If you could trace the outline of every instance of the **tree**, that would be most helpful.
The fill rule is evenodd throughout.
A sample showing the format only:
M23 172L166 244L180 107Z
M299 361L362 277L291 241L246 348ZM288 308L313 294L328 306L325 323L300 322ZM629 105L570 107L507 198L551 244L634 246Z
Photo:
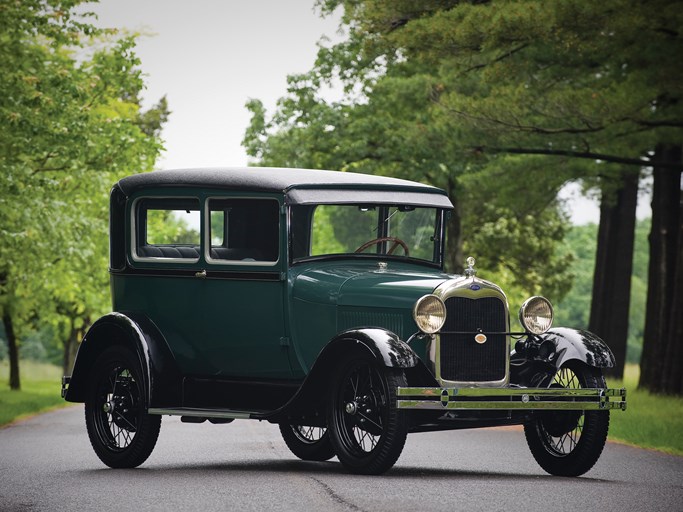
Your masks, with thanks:
M614 184L603 183L600 218L590 314L589 330L609 341L616 360L616 366L607 370L608 375L618 379L623 379L624 367L626 362L629 324L625 319L629 317L633 263L633 252L635 240L635 229L639 174L638 169L625 172L617 176Z
M3 0L0 5L0 129L0 304L10 352L10 388L19 389L18 341L29 320L38 316L45 319L64 310L62 304L73 304L74 284L88 285L94 256L100 243L106 247L106 210L107 192L115 178L127 169L150 170L161 147L158 135L144 133L145 115L141 116L138 95L143 85L134 51L135 37L120 37L96 29L75 12L80 0L29 0L18 2Z
M652 201L653 215L650 236L650 258L648 276L647 308L641 369L640 386L654 392L661 392L683 394L683 350L681 332L681 318L683 314L681 299L683 292L681 277L683 270L681 263L683 256L683 209L681 205L681 171L676 172L663 166L655 166ZM659 145L656 150L656 158L661 161L682 162L682 145Z

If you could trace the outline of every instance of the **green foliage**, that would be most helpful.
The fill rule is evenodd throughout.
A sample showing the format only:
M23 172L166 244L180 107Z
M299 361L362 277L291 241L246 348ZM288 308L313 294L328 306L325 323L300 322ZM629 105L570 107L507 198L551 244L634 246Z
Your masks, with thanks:
M417 59L437 68L442 89L435 100L441 106L443 123L466 136L463 147L535 149L554 154L598 153L636 159L660 142L681 140L683 107L678 100L682 93L681 68L675 56L683 54L683 42L678 35L683 24L682 3L665 0L650 0L636 3L628 0L546 2L541 0L502 0L487 2L422 2L370 0L363 2L341 2L358 24L351 31L363 39L367 61L373 56L391 54L409 61Z
M581 226L575 226L566 234L564 251L574 255L574 260L571 266L571 270L575 276L572 288L562 300L555 304L556 325L587 329L588 327L592 292L597 230L597 224L589 224ZM650 219L637 221L636 227L633 272L631 283L631 298L630 302L627 362L638 363L642 352L647 288L648 236L650 225Z
M199 220L198 211L190 211L186 212L178 210L153 210L151 209L147 211L147 223L146 227L147 237L147 243L160 245L163 244L182 244L199 245L200 241L200 233L188 223L194 219Z
M321 205L316 208L313 219L311 241L311 255L336 254L348 253L359 247L365 242L373 238L373 227L376 227L376 213L370 212L362 212L358 209L353 207L332 205Z
M0 2L0 188L0 309L11 317L20 339L30 332L38 319L53 326L62 340L86 326L90 319L108 308L107 244L108 224L108 191L115 180L132 171L150 171L162 146L158 136L160 124L168 115L165 99L151 112L141 113L138 99L143 83L138 60L134 53L135 37L96 30L74 10L83 2L77 0L30 0L21 2L5 1Z

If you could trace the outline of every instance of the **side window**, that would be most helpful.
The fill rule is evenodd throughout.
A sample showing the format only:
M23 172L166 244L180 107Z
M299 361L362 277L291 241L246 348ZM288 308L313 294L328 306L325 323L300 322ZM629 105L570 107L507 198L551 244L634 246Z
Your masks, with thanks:
M272 199L235 199L210 199L208 203L209 207L209 235L210 243L209 258L213 260L246 263L274 263L278 261L279 253L279 203Z
M137 201L135 208L135 257L142 259L147 258L177 260L189 263L198 261L200 249L200 212L198 199L158 198L144 198Z

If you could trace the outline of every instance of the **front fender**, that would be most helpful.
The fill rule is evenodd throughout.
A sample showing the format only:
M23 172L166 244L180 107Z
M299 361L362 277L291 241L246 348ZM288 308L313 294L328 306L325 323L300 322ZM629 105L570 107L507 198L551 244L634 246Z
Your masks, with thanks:
M558 369L566 362L570 360L579 360L590 366L598 368L612 368L615 364L615 359L613 353L605 342L596 335L588 331L565 328L553 328L542 335L536 336L541 343L546 340L551 342L555 347L555 352L554 363Z
M318 360L329 352L342 347L350 347L349 343L356 344L370 351L379 362L388 367L403 368L411 368L417 365L419 358L413 350L393 332L379 328L357 328L341 332L329 342L318 357Z
M414 351L393 332L379 328L359 328L341 332L325 346L316 359L309 373L294 397L286 404L267 419L272 422L283 422L294 423L302 421L310 422L305 424L316 424L316 420L323 427L328 395L331 383L330 376L334 374L340 360L351 353L370 355L379 363L387 367L418 371L423 365Z
M151 407L177 405L181 404L181 376L173 356L164 338L152 321L143 315L129 312L112 312L98 319L90 328L82 341L77 354L68 388L65 395L66 400L72 402L84 402L88 391L90 371L95 361L104 350L111 346L124 346L137 355L142 369L144 386L147 391L147 403Z

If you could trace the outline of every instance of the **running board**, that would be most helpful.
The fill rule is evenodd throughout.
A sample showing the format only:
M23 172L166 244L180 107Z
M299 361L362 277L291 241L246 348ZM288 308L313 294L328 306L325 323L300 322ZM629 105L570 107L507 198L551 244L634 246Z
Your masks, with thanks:
M154 415L163 415L180 416L202 418L208 419L212 418L225 419L263 419L267 413L260 411L241 411L224 409L181 408L149 408L148 413Z

